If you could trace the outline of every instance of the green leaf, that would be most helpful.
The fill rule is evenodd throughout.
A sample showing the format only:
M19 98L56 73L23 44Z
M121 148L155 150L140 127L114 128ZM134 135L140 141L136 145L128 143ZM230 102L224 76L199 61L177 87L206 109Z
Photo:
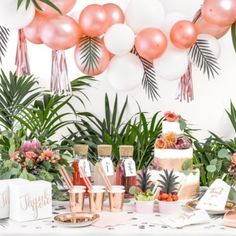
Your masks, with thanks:
M231 156L228 151L227 149L221 149L220 151L219 149L218 156L218 157L222 159L227 158L227 160L229 156L231 159Z
M129 190L129 192L132 196L133 195L136 193L136 187L135 186L131 186Z
M228 200L235 202L236 202L236 189L233 187L231 187L228 198Z
M217 170L216 166L214 165L208 165L206 168L208 172L213 173Z
M9 38L10 30L2 26L0 26L0 64L2 63L3 57L4 57L7 50L7 47Z
M148 98L152 100L153 101L158 100L158 99L160 96L158 90L157 80L156 76L156 72L153 65L153 62L147 60L139 55L135 47L134 47L131 52L132 53L137 56L138 56L140 60L142 63L144 70L144 72L142 80L142 84L143 88L148 96Z
M182 165L182 170L184 171L188 170L192 167L193 163L194 162L190 159L185 161L184 161Z
M212 76L214 79L215 75L218 75L219 73L220 67L219 69L217 59L216 57L210 49L210 46L208 41L204 39L198 39L194 45L191 48L189 52L189 54L193 63L195 63L198 67L199 69L203 71L203 73L207 73L208 78L209 80Z
M232 41L235 52L236 52L236 22L234 22L231 26L231 33Z
M48 0L39 0L49 6L59 13L62 14L61 10L56 6L58 5L55 5L52 1ZM39 6L34 0L33 3L37 9L38 8L40 10L42 10Z
M186 128L187 126L186 120L182 118L179 120L180 128L183 132Z
M23 170L20 176L18 177L21 178L25 179L31 181L32 181L36 180L36 176L32 175L33 174L28 173L26 169L23 169Z
M210 161L211 166L212 165L216 165L218 160L216 159L214 159Z

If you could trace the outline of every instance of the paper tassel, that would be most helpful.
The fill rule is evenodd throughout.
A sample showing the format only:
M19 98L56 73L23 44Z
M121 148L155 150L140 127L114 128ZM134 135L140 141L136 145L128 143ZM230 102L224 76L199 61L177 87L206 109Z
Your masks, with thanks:
M188 67L186 73L182 76L180 80L179 85L178 91L179 93L177 97L181 102L184 101L190 102L191 101L194 99L193 90L192 72L192 64L190 63L189 62Z
M27 41L26 40L23 29L19 29L21 30L18 30L18 39L16 55L15 63L16 67L16 75L20 77L21 76L30 75L30 69L28 59Z
M71 85L69 80L68 77L68 72L65 53L63 50L53 50L52 53L52 60L51 79L51 83L50 88L51 86L51 91L53 94L62 95L71 95L72 93Z

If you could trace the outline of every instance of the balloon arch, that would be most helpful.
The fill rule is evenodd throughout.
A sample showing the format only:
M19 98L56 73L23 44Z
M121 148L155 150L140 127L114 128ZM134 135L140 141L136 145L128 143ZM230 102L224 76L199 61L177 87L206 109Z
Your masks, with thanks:
M180 1L184 5L190 4L188 0L130 0L125 13L117 4L109 3L103 5L91 4L84 8L80 14L75 13L67 15L74 7L76 0L64 0L34 1L30 0L26 7L21 0L9 0L0 2L0 20L2 27L19 29L19 37L17 55L17 74L29 73L27 54L26 39L35 44L44 44L52 49L52 76L51 89L57 93L70 93L71 91L67 74L66 60L64 50L74 47L75 62L79 70L86 74L94 76L107 70L108 80L113 87L118 90L131 90L142 84L149 97L154 100L158 98L157 76L169 80L179 79L179 99L189 101L193 100L192 71L192 63L210 77L214 77L218 72L219 68L217 62L220 50L219 44L217 40L226 34L230 27L236 20L236 0L205 0L202 5L202 0L195 1L197 11L189 17L189 10L180 8ZM60 80L67 80L66 84Z

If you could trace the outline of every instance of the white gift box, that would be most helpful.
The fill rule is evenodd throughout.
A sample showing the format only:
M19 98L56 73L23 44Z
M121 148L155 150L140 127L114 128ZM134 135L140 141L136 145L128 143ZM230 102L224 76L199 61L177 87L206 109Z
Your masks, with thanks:
M39 220L37 219L50 218L52 215L52 188L51 183L44 181L31 181L31 182L16 184L10 184L9 188L10 194L10 219L20 222L24 221Z
M0 219L8 218L9 216L10 199L9 198L9 185L12 183L18 184L24 182L28 182L27 180L21 179L11 179L7 180L0 180Z

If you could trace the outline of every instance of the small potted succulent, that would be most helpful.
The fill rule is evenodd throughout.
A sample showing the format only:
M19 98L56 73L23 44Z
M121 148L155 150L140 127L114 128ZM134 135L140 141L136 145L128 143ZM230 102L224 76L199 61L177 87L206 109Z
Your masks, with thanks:
M160 174L161 179L159 181L160 185L159 183L160 190L158 198L159 202L159 212L165 214L170 214L175 213L180 210L180 204L178 200L178 191L177 193L178 188L177 188L179 184L176 179L178 178L174 173L173 169L172 171L164 170L164 174Z
M136 212L139 213L151 213L153 212L154 204L154 196L152 192L153 186L153 185L150 179L151 176L147 168L142 168L141 172L137 174L137 185L130 188L130 193L134 195L135 199L136 207Z

